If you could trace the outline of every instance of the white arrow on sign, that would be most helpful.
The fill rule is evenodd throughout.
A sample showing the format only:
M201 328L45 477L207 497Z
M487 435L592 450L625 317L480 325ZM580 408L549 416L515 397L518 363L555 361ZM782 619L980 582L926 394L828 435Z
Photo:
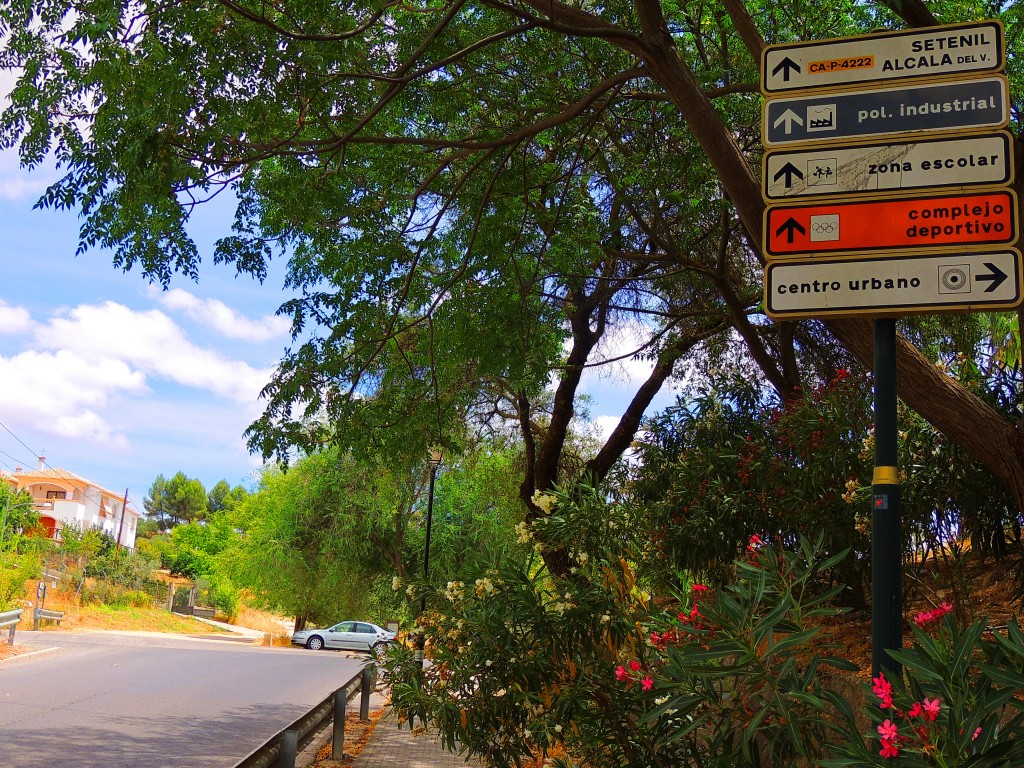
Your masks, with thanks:
M896 82L910 78L936 77L972 73L979 74L1000 72L1005 65L1004 31L1001 22L990 20L974 23L940 26L819 41L809 41L768 47L762 56L761 89L766 95L811 88L832 88L861 83Z
M787 135L791 134L794 123L802 127L804 123L803 119L790 109L786 109L773 123L773 128L778 128L780 124L784 124L784 133Z
M858 259L770 262L765 271L765 304L768 316L778 320L829 317L846 317L860 314L889 315L932 314L963 311L1005 311L1021 305L1021 254L1016 249L991 253L949 254L938 256L913 256L901 258L871 257Z
M1013 179L1013 157L1011 136L1006 131L962 137L958 136L851 145L836 145L810 150L788 150L768 152L765 156L762 177L764 198L769 201L826 195L856 196L886 191L967 188L977 186L999 186L1007 184Z

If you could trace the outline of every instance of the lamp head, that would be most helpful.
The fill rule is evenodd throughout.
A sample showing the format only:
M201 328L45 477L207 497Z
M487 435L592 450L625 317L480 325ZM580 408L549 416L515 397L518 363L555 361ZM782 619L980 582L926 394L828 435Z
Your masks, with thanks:
M442 448L438 446L433 446L428 449L428 462L434 469L440 466L442 462L443 454Z

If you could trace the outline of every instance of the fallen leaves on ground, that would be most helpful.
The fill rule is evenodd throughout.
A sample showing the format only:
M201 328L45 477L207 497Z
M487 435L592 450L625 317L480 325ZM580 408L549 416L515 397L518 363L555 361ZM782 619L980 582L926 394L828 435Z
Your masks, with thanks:
M355 759L363 749L383 713L382 709L370 711L368 720L360 720L357 712L349 712L346 717L345 732L344 755L342 760L331 760L333 741L329 743L319 750L317 757L311 768L345 768L352 765Z

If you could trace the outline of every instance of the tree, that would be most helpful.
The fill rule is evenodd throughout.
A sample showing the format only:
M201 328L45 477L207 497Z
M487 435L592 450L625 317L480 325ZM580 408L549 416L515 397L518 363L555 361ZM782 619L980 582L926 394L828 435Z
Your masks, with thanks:
M248 496L248 491L239 485L232 488L226 480L221 480L207 493L207 512L211 515L221 511L230 509Z
M267 455L333 442L412 460L428 444L447 441L467 412L483 421L509 418L523 432L525 459L520 495L534 517L533 495L566 478L566 449L583 371L604 360L609 337L628 328L639 339L628 352L649 356L654 366L607 442L585 461L585 472L599 481L628 446L653 395L672 377L742 342L744 359L785 400L795 386L825 379L845 361L836 339L865 366L871 366L871 324L861 320L771 324L760 311L761 219L764 207L754 169L760 156L756 61L764 42L841 35L883 26L935 24L935 18L921 1L784 6L768 3L675 4L641 0L591 6L539 0L452 0L441 5L373 4L270 6L239 0L146 7L40 0L3 9L7 64L24 68L2 121L3 137L32 166L52 148L67 174L46 192L41 204L82 209L81 246L111 247L116 264L165 283L174 271L197 276L199 256L184 227L194 205L228 187L240 199L234 234L220 241L215 258L262 278L274 253L287 253L297 298L284 306L308 340L287 356L267 389L268 411L250 429L251 445ZM1024 446L1017 425L940 371L904 339L899 351L900 393L908 403L985 464L1024 507ZM991 3L951 3L948 21L991 14ZM1022 12L1011 6L1001 12L1014 40ZM549 566L564 571L569 561L550 551Z
M203 519L207 512L207 495L201 481L188 478L184 473L179 471L169 481L160 474L154 481L143 503L148 515L151 519L159 517L161 529L165 530L170 527L186 522Z
M159 517L159 530L167 530L166 517L165 498L167 491L167 479L160 473L152 483L143 502L149 520L155 520Z
M4 482L0 484L0 554L6 549L13 548L17 540L16 536L22 532L31 530L38 524L39 518L32 505L33 500L31 494L24 490L15 493L9 484Z

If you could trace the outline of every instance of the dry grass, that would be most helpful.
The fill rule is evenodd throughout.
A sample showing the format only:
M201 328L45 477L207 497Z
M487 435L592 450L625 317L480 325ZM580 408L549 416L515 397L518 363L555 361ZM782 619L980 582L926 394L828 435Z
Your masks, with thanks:
M169 613L164 608L148 607L117 607L102 605L78 605L74 594L50 588L45 601L45 607L49 610L63 611L65 615L59 625L52 622L42 622L41 630L73 630L80 629L142 631L181 634L212 634L225 633L222 629L197 621L190 617ZM33 608L26 606L17 629L31 629L33 624Z
M263 643L276 646L290 646L290 640L291 632L284 624L292 624L291 620L286 617L249 607L244 605L233 623L240 626L260 631L272 638L271 643Z

